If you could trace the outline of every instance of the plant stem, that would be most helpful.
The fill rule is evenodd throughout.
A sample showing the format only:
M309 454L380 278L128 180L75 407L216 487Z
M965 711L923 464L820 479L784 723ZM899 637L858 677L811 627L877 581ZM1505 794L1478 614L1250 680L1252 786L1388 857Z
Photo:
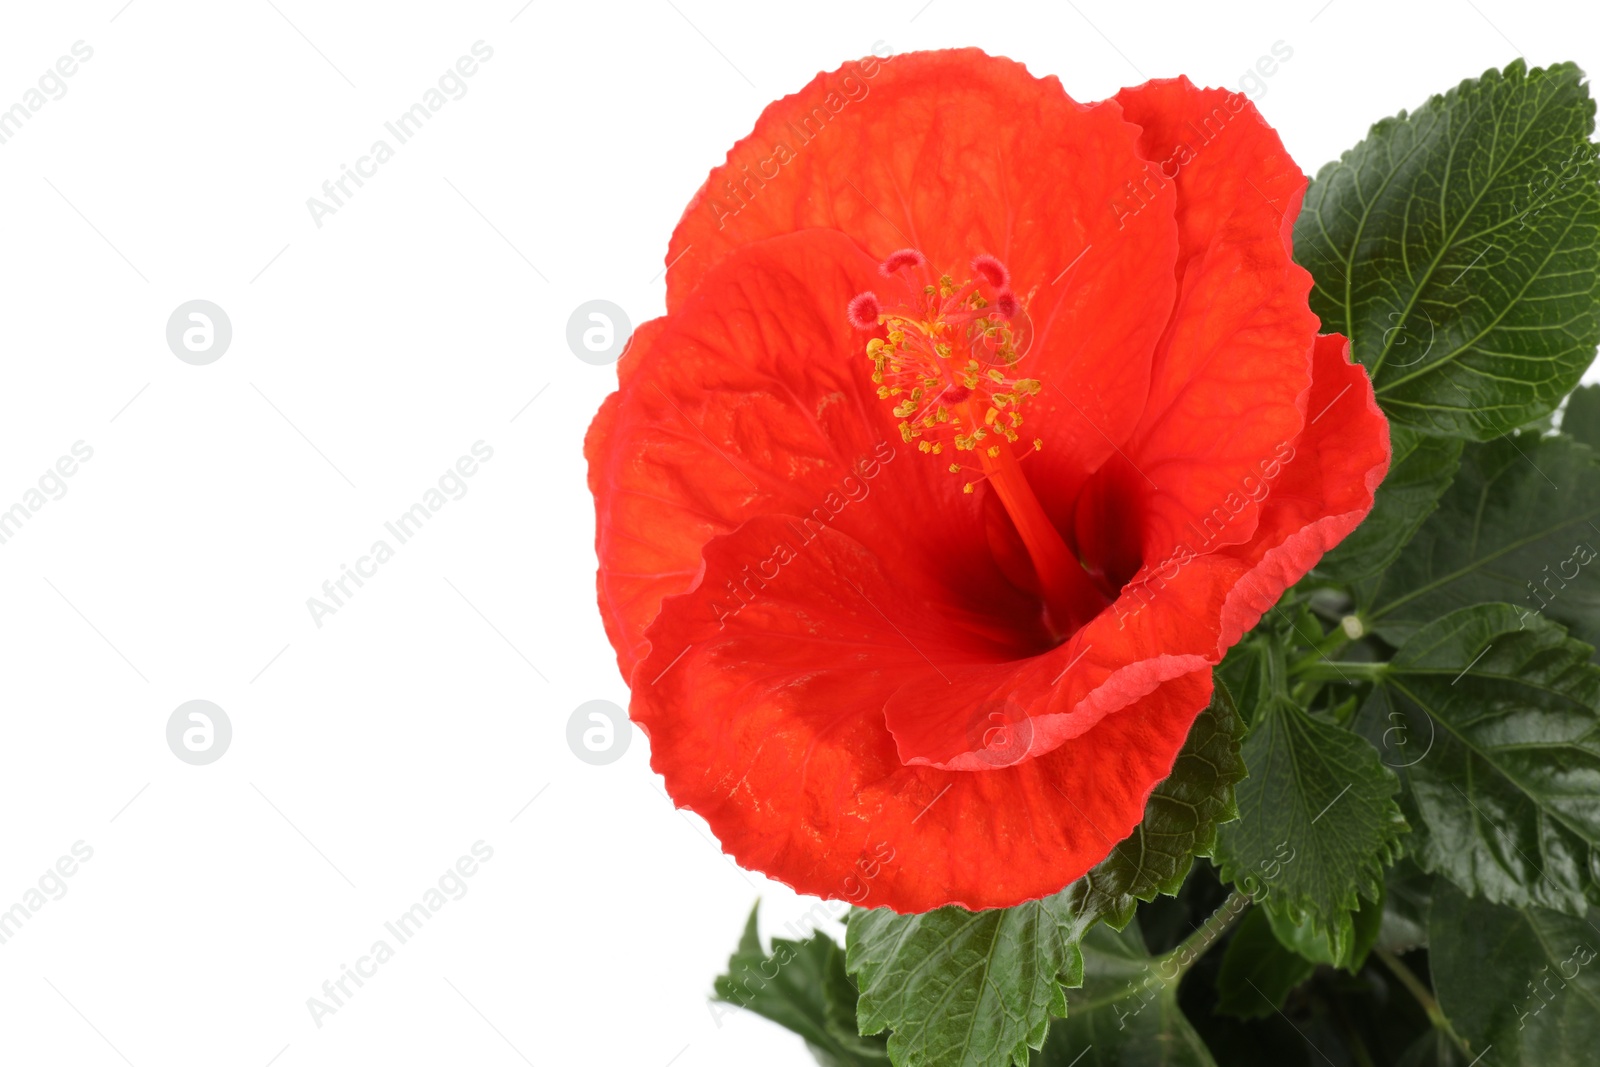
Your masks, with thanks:
M1027 550L1038 579L1049 625L1064 638L1102 611L1108 602L1062 537L1035 494L1009 444L1001 442L992 458L986 448L978 451L987 478ZM983 426L974 401L964 404L970 425Z
M1248 895L1234 890L1222 906L1165 957L1176 959L1180 978L1244 913L1252 902Z
M1289 675L1286 652L1282 638L1275 634L1267 643L1264 661L1266 692L1273 695L1286 695Z
M1374 946L1372 951L1407 989L1422 1007L1430 1022L1435 1028L1449 1037L1463 1053L1470 1053L1466 1043L1455 1032L1449 1021L1440 1008L1436 999L1424 984L1397 956L1380 946Z
M1299 676L1306 665L1321 661L1329 661L1331 656L1341 651L1351 643L1351 639L1340 625L1336 626L1326 634L1303 655L1289 666L1290 674Z
M1367 662L1316 660L1312 661L1302 661L1293 668L1292 672L1295 677L1326 682L1347 682L1352 683L1380 681L1385 675L1387 664L1380 662Z

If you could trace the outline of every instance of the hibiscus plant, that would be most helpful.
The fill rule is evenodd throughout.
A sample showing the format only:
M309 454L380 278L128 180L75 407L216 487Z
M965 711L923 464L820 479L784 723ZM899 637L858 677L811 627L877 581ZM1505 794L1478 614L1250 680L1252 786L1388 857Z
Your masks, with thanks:
M852 62L768 107L690 203L666 250L667 314L638 328L587 439L603 617L665 788L743 865L848 911L843 945L824 932L762 944L754 913L715 992L720 1011L753 1010L797 1032L824 1065L1585 1064L1600 1046L1600 570L1600 387L1576 388L1600 341L1600 167L1588 86L1573 65L1490 71L1389 120L1309 181L1247 98L1180 79L1152 81L1087 106L1013 62L967 49Z

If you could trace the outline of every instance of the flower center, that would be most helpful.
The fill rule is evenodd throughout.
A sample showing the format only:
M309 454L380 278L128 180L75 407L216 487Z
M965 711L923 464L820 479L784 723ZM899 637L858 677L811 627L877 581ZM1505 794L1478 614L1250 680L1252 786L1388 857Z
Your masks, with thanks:
M1022 471L1014 446L1022 439L1023 406L1043 388L1038 380L1017 376L1016 367L1032 342L1032 328L1022 301L1013 293L1007 268L991 255L980 255L971 262L973 277L958 284L948 272L933 280L921 253L908 249L891 254L882 265L882 273L903 292L900 300L889 306L871 291L858 294L848 305L848 319L858 330L884 328L886 336L869 339L866 348L879 398L893 403L903 441L948 463L948 472L963 477L966 494L985 482L999 498L1028 551L1039 583L1047 627L1063 639L1094 616L1108 603L1047 516ZM1042 449L1043 441L1035 436L1028 453Z
M1031 327L1001 263L987 255L974 260L974 278L958 284L948 273L926 283L914 276L923 263L920 253L907 250L893 254L883 265L884 272L905 292L896 305L881 304L876 293L862 293L850 303L851 323L863 329L884 325L888 336L870 339L867 346L879 399L892 400L903 440L927 454L948 456L950 473L977 475L963 486L968 493L988 474L981 458L998 458L1002 444L1019 441L1023 403L1042 388L1037 380L1016 376L1015 368L1031 339Z

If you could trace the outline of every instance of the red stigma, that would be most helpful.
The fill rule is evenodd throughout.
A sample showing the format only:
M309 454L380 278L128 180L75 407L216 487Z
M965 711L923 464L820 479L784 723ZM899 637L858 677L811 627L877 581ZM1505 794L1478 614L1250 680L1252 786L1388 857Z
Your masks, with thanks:
M1004 290L996 296L993 306L996 312L1002 317L1008 319L1013 318L1020 309L1020 305L1014 293L1009 290Z
M847 317L851 325L858 329L872 329L878 325L878 318L881 309L877 296L870 291L865 291L852 298L847 309Z
M983 254L976 257L972 263L972 269L995 289L1005 289L1009 283L1009 275L1004 265L992 255Z
M881 271L886 276L891 276L897 271L905 267L921 267L925 262L925 258L920 252L908 248L893 252L882 262Z

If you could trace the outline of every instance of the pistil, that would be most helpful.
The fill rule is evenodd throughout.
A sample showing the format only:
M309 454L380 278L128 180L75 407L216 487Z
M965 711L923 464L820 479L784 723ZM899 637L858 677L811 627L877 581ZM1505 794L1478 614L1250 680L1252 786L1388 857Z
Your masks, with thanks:
M1023 302L1011 289L1009 273L995 257L980 254L971 264L976 278L958 284L947 274L919 285L915 275L926 274L924 258L914 250L900 250L883 262L883 275L905 286L906 300L887 308L873 291L861 293L850 301L846 317L859 329L886 328L886 337L874 337L866 344L880 398L892 401L903 440L925 454L948 457L948 471L971 478L962 487L971 494L977 484L988 483L1010 518L1033 563L1048 628L1061 640L1099 612L1108 602L1050 520L1028 482L1012 446L1019 441L1023 404L1042 389L1037 380L1015 376L1015 368L1032 337ZM1042 439L1033 439L1033 450L1042 449Z
M1001 446L991 456L987 450L980 455L987 478L1026 548L1040 584L1040 594L1045 606L1047 628L1062 641L1101 611L1109 602L1093 581L1047 515L1022 470L1020 462L1009 447Z

